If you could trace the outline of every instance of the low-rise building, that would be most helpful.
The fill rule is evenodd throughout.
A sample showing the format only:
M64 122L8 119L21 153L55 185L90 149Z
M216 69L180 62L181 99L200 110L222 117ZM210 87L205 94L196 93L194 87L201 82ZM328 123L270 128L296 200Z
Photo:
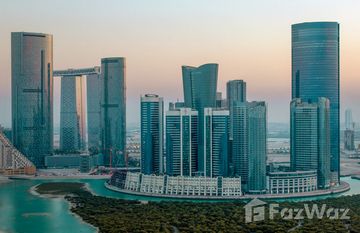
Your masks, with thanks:
M193 177L177 176L173 177L169 176L167 179L167 184L165 194L174 195L186 195L209 196L213 196L218 194L218 178L202 177Z
M309 192L317 190L317 173L316 169L311 171L306 171L284 172L270 172L268 176L268 192L271 194L285 194L294 193Z
M164 193L165 188L164 185L164 176L160 175L159 176L153 175L145 175L145 174L141 176L140 192L149 193L156 193L160 194Z
M242 196L241 183L241 178L235 178L213 177L215 178L200 176L195 177L185 176L151 175L147 175L140 173L127 172L123 188L118 185L123 183L122 182L114 179L110 181L112 185L131 191L152 194L174 195L189 196ZM113 176L120 177L114 174Z
M80 171L85 173L90 171L92 168L103 165L102 159L102 155L100 154L95 155L83 154L61 154L63 155L59 155L47 156L45 158L45 167L48 168L57 169L70 168L79 169Z

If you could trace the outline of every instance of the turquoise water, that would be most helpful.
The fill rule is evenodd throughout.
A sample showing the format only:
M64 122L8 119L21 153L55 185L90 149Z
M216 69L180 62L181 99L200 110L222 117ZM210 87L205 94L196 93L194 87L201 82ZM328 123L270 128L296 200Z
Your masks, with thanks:
M69 203L61 198L43 198L32 195L29 191L31 187L41 182L39 181L22 181L18 180L7 184L0 185L0 232L19 233L43 233L47 232L62 233L78 233L96 232L96 229L90 225L86 224L69 212Z
M85 223L79 218L73 215L69 210L69 204L63 198L43 198L30 194L29 189L33 186L43 182L51 182L48 180L41 181L37 180L17 180L10 183L0 185L0 232L19 233L69 233L96 232L96 229L90 225ZM85 182L94 193L98 195L116 198L129 199L135 199L147 201L153 200L158 201L163 200L158 198L140 197L133 196L119 193L108 190L104 187L104 180L74 180L71 182ZM360 194L360 180L355 180L347 177L342 179L351 185L351 190L340 195ZM295 201L301 201L319 199L330 197L330 195L323 197L301 198L291 199Z

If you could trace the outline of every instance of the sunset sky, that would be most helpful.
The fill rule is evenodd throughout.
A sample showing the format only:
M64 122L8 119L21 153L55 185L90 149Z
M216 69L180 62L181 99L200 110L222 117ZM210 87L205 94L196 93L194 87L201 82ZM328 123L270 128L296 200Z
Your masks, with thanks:
M101 57L119 56L126 57L127 65L127 107L128 123L139 122L139 99L141 94L156 93L164 97L166 101L182 100L182 88L181 65L198 66L205 63L219 63L219 77L218 88L225 96L225 84L230 79L244 79L247 83L249 100L265 100L268 104L270 122L288 122L291 81L291 24L309 21L336 21L340 23L340 40L341 116L346 108L352 108L355 121L360 121L360 0L253 0L249 1L231 0L93 0L60 0L56 1L40 0L0 0L0 124L10 126L11 118L11 54L10 33L16 31L40 32L54 34L54 69L89 67L99 65ZM55 89L55 124L59 123L58 80Z

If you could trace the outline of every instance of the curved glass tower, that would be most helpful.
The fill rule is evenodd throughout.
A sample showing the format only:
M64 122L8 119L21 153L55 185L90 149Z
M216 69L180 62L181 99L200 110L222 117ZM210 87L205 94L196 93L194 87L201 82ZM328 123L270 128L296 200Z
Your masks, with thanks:
M198 110L202 109L206 107L216 107L216 94L217 90L218 68L218 64L205 64L199 67L182 66L184 97L185 105L186 107Z
M198 139L199 146L198 151L198 175L205 175L206 171L204 170L205 166L205 162L204 157L206 157L205 141L204 128L204 108L216 108L217 85L218 73L218 64L210 63L198 67L182 66L183 87L184 93L184 97L185 107L194 109L198 111L199 118L199 122L198 126L199 130Z
M16 148L25 155L39 168L44 167L44 156L52 154L53 148L53 39L52 35L39 33L17 32L12 32L11 37L12 75L12 119L13 141Z
M340 102L339 79L339 24L336 22L311 22L292 25L292 98L302 98L303 100L316 102L320 96L330 99L330 123L331 145L331 170L336 177L339 177L340 169L340 150L339 127L340 116L339 115Z

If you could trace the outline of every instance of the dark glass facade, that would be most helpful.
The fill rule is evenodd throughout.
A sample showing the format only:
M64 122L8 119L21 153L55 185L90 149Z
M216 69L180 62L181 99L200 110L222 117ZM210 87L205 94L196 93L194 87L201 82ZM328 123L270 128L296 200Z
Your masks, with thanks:
M217 85L218 73L218 64L205 64L198 67L182 66L183 89L184 93L184 102L185 107L194 109L198 111L199 117L199 126L198 124L199 132L199 147L198 164L199 174L205 174L204 168L205 166L205 162L204 158L206 153L204 145L205 144L204 131L205 124L204 119L204 108L216 108Z
M115 167L124 165L124 159L126 152L126 97L125 58L103 58L101 61L101 126L102 148L104 155L104 164L107 166L111 166Z
M18 32L13 32L11 36L12 77L12 118L13 140L14 146L22 153L32 161L37 168L44 168L44 159L46 155L51 155L53 151L53 39L52 35L36 33Z
M181 108L174 110L168 111L166 115L166 174L173 176L192 176L196 175L197 170L198 132L198 115L197 111L192 110L189 108Z
M266 170L267 148L267 107L265 102L249 102L248 105L247 114L248 120L247 124L248 136L248 184L248 193L266 193Z
M329 115L330 111L329 100L325 98L319 98L317 102L304 102L300 99L294 99L291 103L290 116L291 132L291 144L290 149L291 167L293 171L307 171L316 170L318 175L317 179L319 188L328 188L330 185L330 128Z
M205 162L205 167L202 169L199 168L200 171L204 170L204 176L215 177L221 176L226 177L228 176L228 151L229 117L229 112L226 110L218 110L210 108L204 108L204 141L203 148L205 152L203 158Z
M218 78L218 64L206 64L199 67L195 67L185 66L182 67L183 83L184 95L185 107L186 107L198 110L202 109L206 107L216 107L217 80Z
M163 113L164 115L163 99L157 95L153 94L148 94L141 98L141 110L140 108L141 126L141 172L145 174L163 174L164 163L164 157L163 153L164 147L164 124Z
M339 112L340 107L339 70L339 24L335 22L313 22L309 23L292 24L292 98L300 98L306 101L309 100L315 102L321 97L329 98L330 104L330 117L331 159L331 171L338 177L340 173L340 150L339 123L340 119Z
M100 136L101 132L100 123L100 118L101 114L100 107L100 100L101 96L100 91L100 86L101 82L99 74L90 74L92 75L87 75L86 80L87 86L86 84L87 90L87 113L88 135L88 148L91 150L98 150L100 147L101 138Z

